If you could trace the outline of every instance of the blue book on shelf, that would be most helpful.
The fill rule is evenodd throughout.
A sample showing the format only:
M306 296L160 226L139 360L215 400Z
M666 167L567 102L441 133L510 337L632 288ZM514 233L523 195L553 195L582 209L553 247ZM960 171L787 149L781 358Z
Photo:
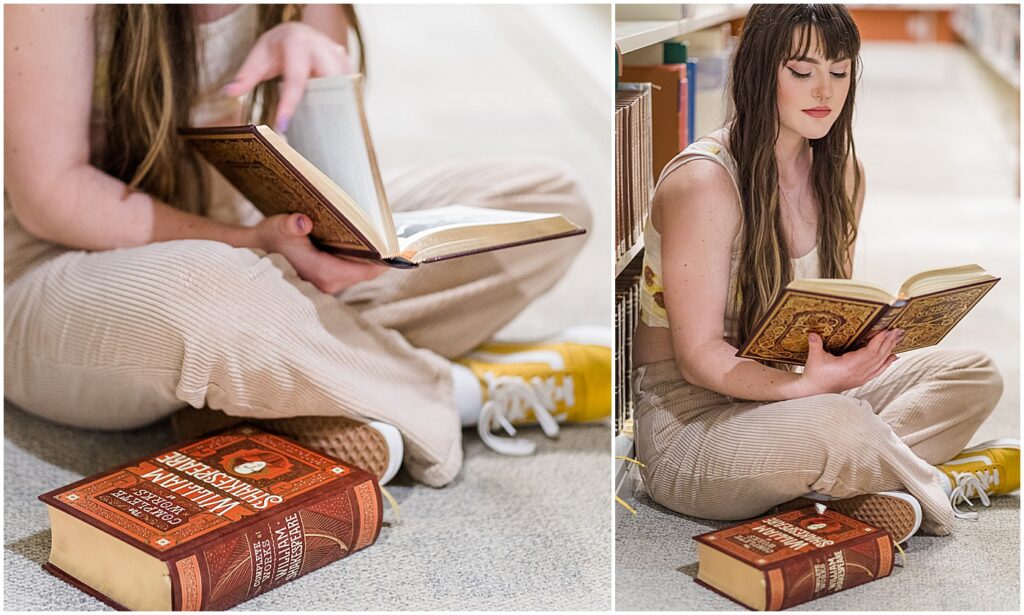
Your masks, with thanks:
M697 67L698 63L696 59L688 59L687 64L687 80L688 94L687 98L688 104L687 114L688 132L688 141L687 145L692 144L697 137L695 130L695 103L697 95Z

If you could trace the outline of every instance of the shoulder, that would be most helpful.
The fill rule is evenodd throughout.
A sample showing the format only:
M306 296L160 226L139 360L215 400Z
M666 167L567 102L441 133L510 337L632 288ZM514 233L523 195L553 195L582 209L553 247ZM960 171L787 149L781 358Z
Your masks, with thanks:
M740 216L739 200L732 178L727 170L719 163L706 158L696 158L681 165L662 180L655 193L653 203L656 214L663 226L668 222L698 218L705 220L713 220L724 228L733 229L739 226Z

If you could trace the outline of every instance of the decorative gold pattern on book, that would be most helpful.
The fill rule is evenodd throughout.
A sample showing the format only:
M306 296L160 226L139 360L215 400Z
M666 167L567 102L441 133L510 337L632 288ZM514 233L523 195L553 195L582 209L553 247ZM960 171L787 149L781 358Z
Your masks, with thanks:
M902 328L906 332L903 339L894 351L901 352L937 344L995 284L996 280L985 284L936 293L911 299L900 315L890 324L890 328Z
M807 337L810 332L818 333L823 339L825 348L831 350L846 348L874 318L882 308L879 304L847 299L840 300L819 295L787 290L775 309L763 322L740 356L801 364L805 362L808 349Z
M347 227L336 218L324 211L317 197L260 141L250 134L227 135L223 134L214 137L190 137L192 144L209 161L261 211L268 216L281 213L303 212L313 220L315 237L333 246L363 251L372 250Z
M193 555L176 562L181 594L181 602L178 610L185 611L196 611L201 610L202 592L202 583L199 564L197 557Z
M378 498L372 481L367 481L355 486L354 491L359 511L360 529L354 549L358 550L372 543L377 532L378 504Z

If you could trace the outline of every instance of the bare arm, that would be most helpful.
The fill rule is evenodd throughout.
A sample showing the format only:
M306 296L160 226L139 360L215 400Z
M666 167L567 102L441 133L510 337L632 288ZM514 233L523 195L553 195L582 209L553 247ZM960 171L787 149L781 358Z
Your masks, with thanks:
M764 401L794 398L797 374L770 368L752 360L734 357L737 349L724 339L724 319L729 291L732 243L740 228L740 207L731 182L725 170L713 162L698 160L685 165L664 180L655 197L654 207L661 225L665 299L677 365L686 381L734 397Z
M895 358L891 353L902 332L887 332L874 338L865 348L836 357L824 352L820 337L814 336L809 340L810 350L806 368L803 374L774 369L752 360L736 358L737 349L724 339L724 320L729 290L732 242L740 227L740 209L737 196L726 171L713 162L697 160L685 165L670 176L660 187L654 201L655 217L661 228L664 293L676 361L680 372L687 381L732 397L760 401L790 399L823 393L842 391L864 383L882 373Z
M90 150L89 132L93 81L94 38L93 31L94 6L54 6L10 5L5 7L5 184L17 219L30 233L49 241L80 249L95 250L134 246L170 239L201 238L219 240L239 247L256 245L250 229L222 224L178 210L144 193L136 192L124 200L125 184L89 164Z

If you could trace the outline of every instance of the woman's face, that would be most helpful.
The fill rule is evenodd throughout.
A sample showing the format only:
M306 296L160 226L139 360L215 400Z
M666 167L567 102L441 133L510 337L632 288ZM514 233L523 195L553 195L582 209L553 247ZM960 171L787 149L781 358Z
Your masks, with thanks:
M808 139L818 139L825 136L841 112L850 87L852 61L848 58L833 63L825 59L818 45L811 45L806 56L787 60L779 70L778 79L777 104L780 123L780 132L788 130Z

